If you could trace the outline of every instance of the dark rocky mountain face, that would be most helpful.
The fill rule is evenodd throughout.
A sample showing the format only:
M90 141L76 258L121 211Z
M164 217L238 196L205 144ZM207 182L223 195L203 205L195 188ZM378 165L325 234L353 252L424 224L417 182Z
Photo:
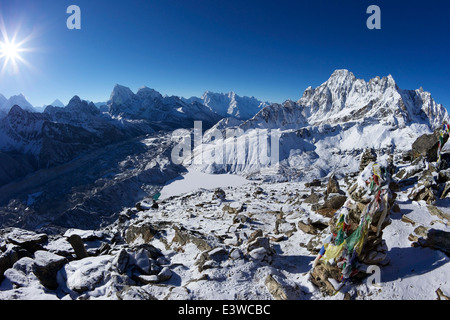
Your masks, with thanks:
M197 102L188 103L177 97L164 97L156 91L145 87L141 89L135 94L128 88L118 85L116 85L108 103L110 115L116 118L138 119L150 121L153 125L161 129L168 130L174 130L180 128L193 128L193 121L203 121L205 127L209 128L222 119L222 117L205 106Z

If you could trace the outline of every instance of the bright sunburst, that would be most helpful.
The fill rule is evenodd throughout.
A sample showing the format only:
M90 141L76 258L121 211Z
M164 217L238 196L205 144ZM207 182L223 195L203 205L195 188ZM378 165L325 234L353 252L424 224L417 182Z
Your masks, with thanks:
M25 59L21 56L21 52L30 51L23 47L28 39L23 40L19 42L17 41L15 36L10 39L4 29L2 29L3 40L0 40L0 61L3 61L3 65L1 71L3 73L10 68L14 73L18 73L18 61L26 65L29 65Z
M20 49L15 43L11 43L7 42L5 43L1 43L0 46L1 46L0 51L0 58L5 57L6 57L6 59L14 61L19 55L19 51Z

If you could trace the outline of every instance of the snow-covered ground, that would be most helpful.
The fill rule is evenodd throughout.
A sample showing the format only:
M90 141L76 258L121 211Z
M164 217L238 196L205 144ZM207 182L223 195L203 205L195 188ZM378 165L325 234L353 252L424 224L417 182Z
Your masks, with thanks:
M237 187L251 182L250 181L241 176L229 174L208 174L188 167L188 173L179 178L170 181L162 188L160 199L163 200L174 196L178 196L199 189L207 189L212 190L216 188Z
M51 240L46 249L50 251L71 251L66 238L75 233L86 239L97 236L97 240L84 240L88 252L95 252L108 237L121 232L127 236L127 229L150 225L157 232L149 241L143 234L125 244L111 244L111 249L103 254L69 262L57 273L58 288L54 291L44 288L31 271L25 275L19 271L30 269L33 262L30 258L20 259L22 267L16 267L5 273L6 279L0 284L0 299L120 299L139 298L211 300L269 300L281 297L294 300L340 300L349 296L353 299L398 300L436 299L438 288L446 295L450 295L450 258L442 252L430 248L414 247L409 237L419 227L450 231L449 220L431 214L425 202L408 200L407 195L413 186L405 187L398 192L397 202L401 212L391 212L392 223L383 230L389 264L381 267L378 287L368 282L346 284L338 293L332 296L325 295L311 283L309 276L316 254L311 250L319 248L329 233L329 227L313 235L299 229L299 222L328 224L329 219L311 210L311 205L302 200L311 194L311 189L302 182L270 183L246 180L241 177L229 175L218 176L189 171L182 180L172 181L163 190L159 208L136 212L126 224L117 223L98 231L71 230L63 237ZM144 284L140 281L157 277L141 275L135 271L120 272L120 253L126 250L130 258L128 263L144 268L148 263L138 257L144 253L132 249L152 245L161 251L163 256L154 261L170 276L156 284ZM269 251L257 247L252 249L254 234L259 232L267 241ZM225 200L215 199L213 195L216 187L221 187L225 193ZM449 215L448 199L439 202L438 209ZM341 190L346 190L357 178L349 178L348 184L340 179ZM326 188L314 187L316 193L321 196ZM280 291L273 290L274 282ZM404 216L414 222L405 222Z

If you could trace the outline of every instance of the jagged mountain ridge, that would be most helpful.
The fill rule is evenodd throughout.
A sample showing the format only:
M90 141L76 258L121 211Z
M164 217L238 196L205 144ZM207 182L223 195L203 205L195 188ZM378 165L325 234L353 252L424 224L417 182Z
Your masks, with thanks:
M372 79L367 82L362 79L357 79L352 72L342 69L334 72L328 80L316 88L308 87L304 92L302 97L296 102L289 100L282 104L276 104L262 110L245 126L251 127L250 123L255 123L254 127L275 128L299 128L309 125L316 126L322 124L341 124L353 121L375 120L391 124L402 128L412 123L422 123L427 125L431 128L439 127L443 121L449 119L447 111L442 105L435 102L430 93L425 91L421 88L416 90L404 90L400 89L391 75L382 78L378 77Z
M4 96L0 94L0 119L5 117L11 109L13 106L17 105L21 107L23 109L31 112L35 112L36 111L32 104L31 103L27 101L26 97L22 94L20 94L12 96L8 99Z
M112 93L108 102L109 114L113 117L120 119L124 118L138 120L148 120L166 130L171 130L179 128L189 128L193 127L193 121L195 120L204 122L205 127L210 127L219 121L222 117L205 106L195 101L190 104L175 96L168 97L164 97L158 92L152 89L145 87L140 88L136 94L126 87L120 85L116 85Z
M220 129L226 138L226 129L240 128L247 138L240 141L248 141L237 145L239 150L245 150L245 160L239 162L233 153L236 148L227 148L226 145L236 143L229 140L224 143L220 141L203 146L204 153L194 152L197 156L193 161L201 170L211 173L221 173L226 172L243 174L248 176L259 177L266 166L258 162L256 155L260 154L263 146L259 140L252 138L256 134L265 132L277 132L280 137L279 160L277 180L303 179L305 175L311 178L325 176L333 170L349 170L356 167L355 155L360 154L363 149L370 147L385 152L405 151L417 137L425 133L429 133L449 118L446 109L432 99L431 94L422 89L414 90L401 90L391 76L374 78L367 82L357 78L349 70L336 70L326 82L314 89L310 87L306 89L301 99L296 102L289 100L281 104L273 104L263 109L252 118L240 124L233 124L228 127L222 125ZM215 163L211 154L216 154L215 147L224 152L223 163ZM209 137L211 133L206 131L205 136Z
M189 103L196 102L200 103L206 106L223 117L230 117L242 120L247 120L253 117L258 112L272 103L257 100L255 97L246 97L248 96L241 97L234 92L224 93L215 93L207 90L201 97L192 97L184 100Z

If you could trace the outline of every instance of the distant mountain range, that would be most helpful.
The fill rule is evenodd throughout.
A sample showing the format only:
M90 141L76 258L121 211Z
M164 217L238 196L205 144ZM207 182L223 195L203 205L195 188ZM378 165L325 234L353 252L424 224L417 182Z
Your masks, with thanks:
M333 172L339 175L358 170L360 154L368 147L376 149L382 157L409 149L418 136L431 132L449 118L447 110L422 89L402 91L391 76L377 77L366 82L347 70L336 70L327 81L316 88L308 87L298 102L288 100L281 104L264 102L252 97L240 97L234 93L222 94L207 92L200 98L165 97L151 88L142 87L135 93L127 87L116 84L107 102L94 104L75 95L66 106L57 100L38 113L22 94L7 99L0 94L0 221L10 221L6 225L16 225L15 200L25 202L28 195L42 192L41 200L33 206L39 214L27 217L19 224L33 228L43 221L56 221L53 215L58 214L58 225L69 226L72 222L88 226L113 219L121 207L132 205L138 199L152 194L164 182L177 176L184 169L171 161L171 151L174 143L172 132L178 128L192 129L195 121L203 121L204 137L203 152L193 152L196 158L184 160L186 166L193 160L199 170L210 173L235 173L254 179L274 181L296 181L324 177ZM259 161L271 146L272 141L256 138L268 132L276 132L279 137L279 161L275 166ZM227 129L241 129L244 138L235 140L211 139L221 132L225 138ZM216 163L214 157L223 152L223 163ZM3 211L2 206L10 201L14 202ZM99 215L95 220L90 218L92 212ZM114 203L113 214L108 208Z
M245 161L238 161L234 158L235 149L225 147L230 141L212 143L203 149L203 153L195 152L201 159L194 159L194 163L203 163L197 167L201 170L212 173L230 172L259 177L265 165L257 162L258 156L263 150L260 141L254 138L259 129L275 130L280 136L280 161L277 168L278 173L269 177L284 180L299 179L305 176L318 177L325 176L337 168L344 170L357 166L358 160L352 155L359 154L365 148L370 147L392 153L396 150L407 150L415 139L422 134L431 132L449 118L447 111L442 105L435 102L429 93L422 89L414 90L401 90L391 76L377 77L367 82L357 78L349 70L336 70L326 82L316 88L308 87L301 98L296 102L288 100L282 104L273 104L264 108L249 120L229 125L218 123L213 129L222 130L224 138L226 129L232 127L242 129L247 138L240 139L236 148L245 151ZM223 151L225 161L222 165L215 163L210 154L217 154L216 148ZM211 132L206 131L205 136L210 136Z

